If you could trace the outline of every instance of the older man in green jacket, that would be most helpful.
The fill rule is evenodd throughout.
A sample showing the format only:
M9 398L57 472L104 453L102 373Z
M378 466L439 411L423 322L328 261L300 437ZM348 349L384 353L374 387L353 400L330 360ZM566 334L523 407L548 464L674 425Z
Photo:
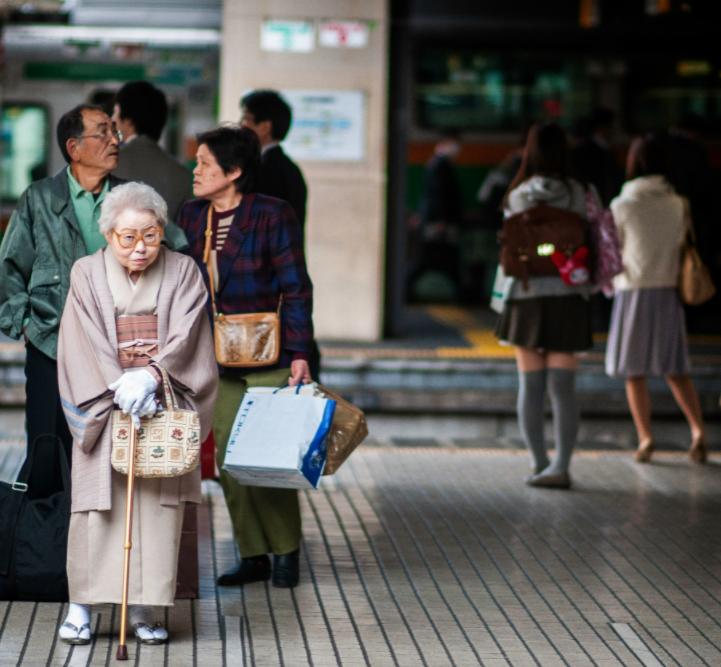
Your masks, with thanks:
M62 116L57 127L57 141L68 166L56 175L31 184L20 198L0 247L0 330L12 338L24 337L26 344L26 423L28 444L41 434L55 434L61 439L70 458L72 441L61 407L58 391L56 359L58 329L69 286L70 269L76 260L103 247L106 242L97 225L101 205L107 192L123 181L109 175L117 165L120 134L101 107L80 104ZM176 227L170 226L169 243L175 247L185 246L184 234Z

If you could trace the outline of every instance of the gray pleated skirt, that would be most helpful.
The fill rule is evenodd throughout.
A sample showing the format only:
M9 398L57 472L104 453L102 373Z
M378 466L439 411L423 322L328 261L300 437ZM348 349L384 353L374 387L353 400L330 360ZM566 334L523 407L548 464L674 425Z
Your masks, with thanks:
M612 377L660 376L667 375L685 375L690 370L684 311L675 287L618 291L614 297L605 359L606 373Z

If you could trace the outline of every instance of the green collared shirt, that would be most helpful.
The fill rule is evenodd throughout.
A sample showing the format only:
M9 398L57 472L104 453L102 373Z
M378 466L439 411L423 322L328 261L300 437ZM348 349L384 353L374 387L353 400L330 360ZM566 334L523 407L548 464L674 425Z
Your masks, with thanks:
M88 254L92 254L99 249L105 247L107 242L99 229L98 222L100 215L101 205L109 189L109 179L106 178L100 193L96 196L82 188L72 174L69 166L67 172L70 197L84 243Z

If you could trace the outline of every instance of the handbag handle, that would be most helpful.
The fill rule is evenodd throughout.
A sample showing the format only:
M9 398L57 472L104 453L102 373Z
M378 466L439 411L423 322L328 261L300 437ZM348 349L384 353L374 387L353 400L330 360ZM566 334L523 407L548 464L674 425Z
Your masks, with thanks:
M203 257L203 261L206 267L209 279L209 288L211 299L211 306L214 320L222 317L222 313L218 313L215 299L216 295L213 265L210 257L212 240L212 224L213 204L209 203L208 211L206 220L205 239ZM279 318L283 299L283 295L281 292L278 302L276 313Z
M162 366L154 366L160 371L162 379L163 391L166 409L167 410L176 410L178 409L176 397L171 385L167 371Z
M682 197L683 209L683 213L686 230L686 236L685 234L686 243L695 247L697 245L696 240L696 236L690 209L690 202L686 197Z

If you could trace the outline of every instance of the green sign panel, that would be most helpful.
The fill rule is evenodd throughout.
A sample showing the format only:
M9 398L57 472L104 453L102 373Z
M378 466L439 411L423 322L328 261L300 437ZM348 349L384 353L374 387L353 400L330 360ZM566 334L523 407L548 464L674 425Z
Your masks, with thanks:
M51 62L29 62L24 65L24 78L32 80L49 80L92 81L105 81L109 80L122 81L142 80L146 78L146 69L144 64L126 64L75 62L71 63Z

